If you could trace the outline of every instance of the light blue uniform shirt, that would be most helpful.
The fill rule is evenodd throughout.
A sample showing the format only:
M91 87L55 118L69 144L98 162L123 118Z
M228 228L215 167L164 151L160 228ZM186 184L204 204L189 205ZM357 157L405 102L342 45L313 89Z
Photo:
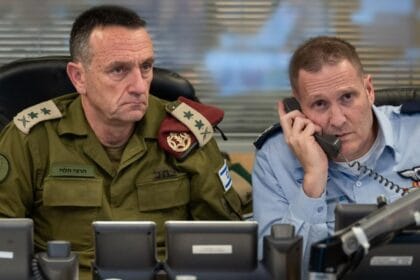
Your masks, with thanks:
M310 198L303 191L302 186L304 173L300 164L285 142L282 132L280 132L270 137L257 152L252 176L253 190L253 205L254 217L259 225L259 254L261 258L263 237L270 234L271 225L278 223L286 223L294 225L296 234L301 235L304 241L303 252L303 270L307 271L308 267L311 244L325 238L334 232L334 210L337 203L376 203L377 196L384 195L389 203L402 196L378 181L354 168L330 161L326 189L320 198ZM362 163L402 187L411 188L420 178L399 175L399 172L413 170L420 165L420 114L400 114L400 106L374 106L373 110L379 125L378 138L368 155L362 158Z

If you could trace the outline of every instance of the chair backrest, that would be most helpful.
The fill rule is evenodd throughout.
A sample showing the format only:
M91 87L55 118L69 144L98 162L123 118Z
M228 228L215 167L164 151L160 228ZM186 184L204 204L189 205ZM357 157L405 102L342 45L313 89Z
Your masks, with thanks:
M43 57L20 59L4 65L0 69L0 129L15 116L18 112L27 107L46 100L68 93L76 91L68 77L66 71L66 65L70 61L70 57L66 56L47 56ZM197 100L194 88L190 82L175 72L166 69L154 67L154 76L150 90L151 94L163 99L171 101L176 100L179 96L183 96L193 100Z
M420 87L394 87L390 88L386 88L380 89L375 90L375 105L400 105L406 102L416 101L420 101Z

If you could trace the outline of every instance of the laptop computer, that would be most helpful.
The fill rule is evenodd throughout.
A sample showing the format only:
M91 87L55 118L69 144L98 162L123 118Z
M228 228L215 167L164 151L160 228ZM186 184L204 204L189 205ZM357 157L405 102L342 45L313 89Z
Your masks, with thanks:
M33 222L31 219L23 218L2 218L0 221L0 279L7 279L26 280L31 278L31 262L33 255Z
M95 259L93 265L93 273L94 279L114 278L129 279L153 279L154 275L154 271L157 264L155 238L155 233L156 223L147 221L96 221L92 223L94 233L95 247Z

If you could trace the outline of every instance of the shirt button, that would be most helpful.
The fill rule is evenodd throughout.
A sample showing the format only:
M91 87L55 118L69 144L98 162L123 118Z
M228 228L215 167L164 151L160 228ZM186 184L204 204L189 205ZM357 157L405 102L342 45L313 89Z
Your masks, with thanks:
M362 182L361 181L357 181L356 184L357 187L361 187L362 186Z
M321 206L317 208L317 212L319 213L323 211L323 207Z

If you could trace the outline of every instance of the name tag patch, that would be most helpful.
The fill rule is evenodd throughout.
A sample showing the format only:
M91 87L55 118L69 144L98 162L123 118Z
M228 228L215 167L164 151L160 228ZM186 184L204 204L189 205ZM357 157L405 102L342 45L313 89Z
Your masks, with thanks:
M225 191L226 193L232 186L232 181L227 164L225 160L223 165L218 172L219 178L221 181Z
M54 177L95 177L95 170L94 166L88 165L83 165L65 164L61 164L59 165L53 165L50 170L50 175Z

